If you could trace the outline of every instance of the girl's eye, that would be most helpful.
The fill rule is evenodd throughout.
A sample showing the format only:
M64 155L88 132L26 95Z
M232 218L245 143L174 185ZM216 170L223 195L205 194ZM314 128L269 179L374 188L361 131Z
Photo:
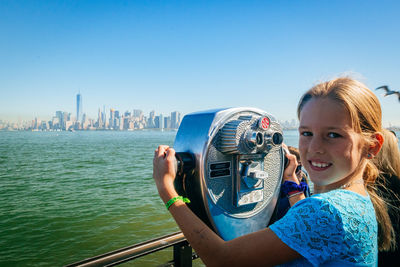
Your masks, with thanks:
M337 133L331 132L329 134L328 132L328 137L332 138L336 138L341 137L341 135Z
M302 134L300 135L305 136L312 136L312 133L307 131L304 131L300 133Z

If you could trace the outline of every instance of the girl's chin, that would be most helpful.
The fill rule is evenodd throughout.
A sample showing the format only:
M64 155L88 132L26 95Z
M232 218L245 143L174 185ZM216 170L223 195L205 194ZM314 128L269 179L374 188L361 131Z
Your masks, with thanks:
M336 181L332 181L332 177L328 175L325 175L309 173L309 177L312 182L313 182L314 186L327 186L335 182Z

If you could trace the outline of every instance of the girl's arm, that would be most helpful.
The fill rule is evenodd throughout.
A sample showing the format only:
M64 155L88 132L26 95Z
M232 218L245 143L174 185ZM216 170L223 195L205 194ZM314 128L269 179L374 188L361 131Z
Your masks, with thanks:
M300 257L300 254L293 250L280 240L269 228L227 241L223 240L194 214L182 201L177 201L168 209L188 241L202 260L208 266L272 266L286 262ZM167 146L160 146L156 149L153 164L153 176L161 198L165 204L171 198L178 196L173 184L176 175L175 166L175 151Z

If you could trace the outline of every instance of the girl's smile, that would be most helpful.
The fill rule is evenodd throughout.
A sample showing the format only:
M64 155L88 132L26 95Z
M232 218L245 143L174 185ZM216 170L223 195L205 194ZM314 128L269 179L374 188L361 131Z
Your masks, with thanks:
M309 162L310 164L311 169L315 170L316 171L321 171L325 170L331 166L333 164L324 162L310 160Z

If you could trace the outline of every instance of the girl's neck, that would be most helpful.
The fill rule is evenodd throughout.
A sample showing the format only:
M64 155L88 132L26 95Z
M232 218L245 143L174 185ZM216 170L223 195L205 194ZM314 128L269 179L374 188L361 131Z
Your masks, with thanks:
M365 196L367 193L364 185L364 181L362 177L358 177L360 178L355 178L345 183L340 184L342 185L334 184L323 186L314 186L314 192L315 194L319 193L323 193L337 189L343 189L352 191Z
M367 195L366 190L364 186L363 173L364 172L359 171L359 172L349 176L341 180L334 183L322 186L314 185L314 193L323 193L337 189L343 189L353 191L362 195Z
M358 168L356 168L354 172L348 176L334 183L322 186L314 185L314 193L323 193L337 189L343 189L352 191L360 194L366 196L367 194L366 188L365 188L363 179L363 175L366 163L367 162L360 162L360 164Z

